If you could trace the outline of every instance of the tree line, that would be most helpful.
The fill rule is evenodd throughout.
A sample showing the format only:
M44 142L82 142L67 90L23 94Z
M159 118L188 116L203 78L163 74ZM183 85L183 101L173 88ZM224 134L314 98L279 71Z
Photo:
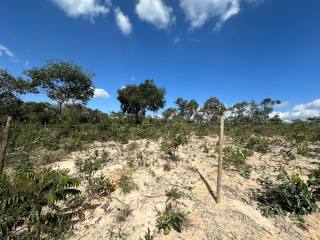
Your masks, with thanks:
M5 116L12 116L16 121L23 122L34 122L44 124L61 122L68 123L97 123L102 122L107 118L121 117L136 123L141 123L147 116L148 112L157 112L164 108L166 91L164 88L157 86L153 80L146 80L139 84L130 84L118 90L118 98L122 110L118 113L114 112L109 115L98 110L89 109L86 105L90 99L94 96L93 73L85 71L83 68L71 62L57 61L51 61L43 66L30 69L23 72L27 77L24 79L20 77L15 77L6 70L0 68L0 115L4 121ZM244 101L228 107L224 104L216 97L210 97L201 107L195 99L187 100L180 97L175 100L175 107L171 107L164 110L161 117L159 117L161 121L169 122L178 118L187 122L204 123L213 123L217 121L220 115L225 113L227 116L227 122L240 124L245 123L261 124L269 122L281 122L280 116L269 117L275 107L280 101L269 98L265 98L261 102L251 101L250 102ZM24 103L21 99L21 95L29 93L37 94L45 93L49 99L53 100L56 104L29 102Z

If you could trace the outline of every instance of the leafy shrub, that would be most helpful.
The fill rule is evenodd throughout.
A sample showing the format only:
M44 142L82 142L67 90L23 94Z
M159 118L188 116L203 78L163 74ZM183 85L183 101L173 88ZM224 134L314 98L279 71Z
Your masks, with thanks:
M165 192L165 194L167 197L167 201L173 200L177 200L182 198L186 196L186 194L178 189L177 187L174 187L170 189Z
M76 159L75 164L75 165L77 169L80 173L80 176L90 183L91 183L93 175L99 170L100 170L104 167L107 160L105 158L95 157L97 156L92 156L90 157L84 158L80 158Z
M308 182L307 182L310 187L312 192L314 193L317 200L320 200L320 169L316 169L318 170L313 170L308 176Z
M270 142L271 141L265 138L256 137L252 137L250 138L249 138L245 145L245 148L252 150L256 152L262 153L266 153L270 151L270 146L269 148Z
M187 127L183 122L179 121L175 121L172 126L167 132L165 135L161 145L161 149L163 150L165 154L167 154L174 159L176 159L177 155L178 148L188 142L188 134Z
M297 154L308 157L310 154L310 149L307 143L303 142L304 143L299 143L297 146Z
M185 225L187 221L187 213L186 213L182 211L171 203L167 204L164 212L158 214L157 221L157 227L159 231L164 230L165 235L169 234L172 228L178 232L181 233L182 229Z
M253 168L251 165L246 164L244 168L243 167L243 172L241 174L244 178L249 179L250 179L250 178Z
M43 155L42 160L43 158L43 164L51 164L57 162L61 160L62 156L61 157L62 153L61 152L57 153L57 151L53 152L55 151L45 151L47 152Z
M83 149L84 143L84 142L77 138L68 138L70 139L66 139L66 140L63 144L63 149L67 151L68 152L76 151L79 150Z
M92 196L110 196L111 193L115 190L115 186L111 183L109 179L104 177L105 176L100 176L96 178L93 178L91 182L88 186L87 188L87 192Z
M1 176L0 181L1 188L0 203L1 207L0 212L0 238L5 239L56 239L67 233L71 226L71 219L77 215L77 211L71 211L63 205L69 198L81 194L76 188L80 183L78 179L69 177L61 171L55 171L47 169L40 172L34 172L22 173L11 177Z
M129 172L125 171L121 174L119 181L119 186L123 194L125 194L129 193L137 188L137 186L133 180L133 178L131 174Z
M299 215L305 215L317 211L318 209L316 202L317 200L317 190L310 184L311 182L316 183L312 180L310 178L307 184L302 180L298 174L291 175L291 177L285 172L279 176L282 183L277 184L273 184L271 181L267 180L263 182L263 188L262 192L258 195L257 199L265 215L280 215L284 216L288 213Z
M246 162L247 158L253 155L252 151L251 151L247 149L243 149L229 146L224 148L224 164L229 167L232 166L239 170L244 169L242 168L246 167Z

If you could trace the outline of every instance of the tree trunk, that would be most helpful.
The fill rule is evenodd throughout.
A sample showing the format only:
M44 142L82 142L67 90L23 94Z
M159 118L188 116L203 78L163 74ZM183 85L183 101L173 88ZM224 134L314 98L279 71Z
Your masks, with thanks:
M62 119L62 104L64 103L60 102L58 103L59 105L59 120L61 123Z
M0 149L0 174L4 173L3 172L4 167L5 163L5 158L7 146L9 137L9 133L12 117L10 116L7 117L7 121L3 134L2 143Z

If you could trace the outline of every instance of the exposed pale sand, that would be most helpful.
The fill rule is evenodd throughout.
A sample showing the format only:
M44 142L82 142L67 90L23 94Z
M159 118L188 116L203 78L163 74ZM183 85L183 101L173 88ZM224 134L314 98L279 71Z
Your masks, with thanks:
M119 179L120 170L127 166L128 156L136 159L136 152L143 152L143 163L150 166L139 166L133 174L134 179L139 188L126 195L122 194L119 188L111 194L111 198L100 198L92 200L93 209L85 212L85 219L80 220L75 226L73 239L129 239L136 240L143 239L149 227L155 239L171 240L182 239L190 240L211 239L320 239L320 213L315 213L305 217L308 232L301 230L288 218L267 218L262 216L255 203L250 198L250 189L260 188L255 179L265 174L273 176L277 174L276 169L283 165L289 172L297 172L304 175L320 163L319 159L310 159L299 156L288 164L282 161L278 154L280 147L274 147L273 152L263 155L257 153L247 161L254 167L250 180L245 179L236 171L225 171L223 177L223 196L222 203L218 205L209 191L216 192L217 159L213 150L218 138L208 137L200 139L193 137L188 144L179 149L179 162L171 162L171 171L165 171L162 166L167 162L163 158L159 142L151 142L147 145L145 140L137 141L138 149L134 151L126 151L128 144L124 145L116 142L96 143L91 146L89 151L77 152L69 156L67 160L54 164L54 168L68 169L71 174L78 175L73 162L76 158L88 156L96 150L100 151L105 150L110 153L111 160L103 170L98 172L97 175L102 174L115 182ZM189 213L187 227L180 233L172 230L169 235L165 235L156 229L156 223L157 213L164 210L166 202L165 191L175 186L191 197L179 200L179 207ZM121 223L116 221L116 217L120 210L129 206L132 211L127 220ZM210 148L210 152L205 154L200 146L206 142ZM228 139L226 145L231 144Z

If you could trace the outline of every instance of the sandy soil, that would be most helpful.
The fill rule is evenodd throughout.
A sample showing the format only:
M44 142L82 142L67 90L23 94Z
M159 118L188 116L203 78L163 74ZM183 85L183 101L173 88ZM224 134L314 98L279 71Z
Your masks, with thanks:
M93 208L85 212L85 218L78 222L75 227L73 239L130 239L134 240L143 239L148 227L156 239L170 240L183 239L191 240L208 239L314 239L320 239L320 214L316 213L304 217L309 231L304 231L299 228L288 218L277 217L269 218L262 216L255 203L250 196L250 190L260 188L255 180L265 174L270 175L277 175L276 169L281 166L290 172L297 172L305 176L310 170L319 166L320 159L310 159L299 156L288 164L279 154L280 146L275 146L272 152L267 154L260 154L256 153L248 161L254 168L250 179L246 179L234 170L225 170L223 177L223 198L221 204L216 204L215 200L217 167L217 157L214 153L213 149L218 139L210 137L200 139L193 137L188 143L179 150L179 161L170 163L171 171L164 170L163 166L166 162L160 149L158 142L136 141L139 147L135 150L128 150L128 144L124 145L116 142L96 143L91 146L89 151L75 152L64 161L53 164L55 168L68 169L72 175L77 175L74 163L75 158L88 156L95 151L109 151L111 159L108 163L97 175L102 174L116 182L122 169L127 167L128 156L135 158L138 152L143 155L143 164L134 171L133 176L138 188L126 195L122 194L119 188L111 194L111 198L101 198L90 200ZM163 211L166 201L165 191L173 187L177 187L189 196L179 200L179 207L188 213L188 223L181 233L172 230L168 236L157 230L156 225L157 213ZM129 207L132 211L125 221L119 223L116 218L120 211ZM210 149L209 153L205 153L201 147L205 142ZM229 139L227 145L232 143Z

